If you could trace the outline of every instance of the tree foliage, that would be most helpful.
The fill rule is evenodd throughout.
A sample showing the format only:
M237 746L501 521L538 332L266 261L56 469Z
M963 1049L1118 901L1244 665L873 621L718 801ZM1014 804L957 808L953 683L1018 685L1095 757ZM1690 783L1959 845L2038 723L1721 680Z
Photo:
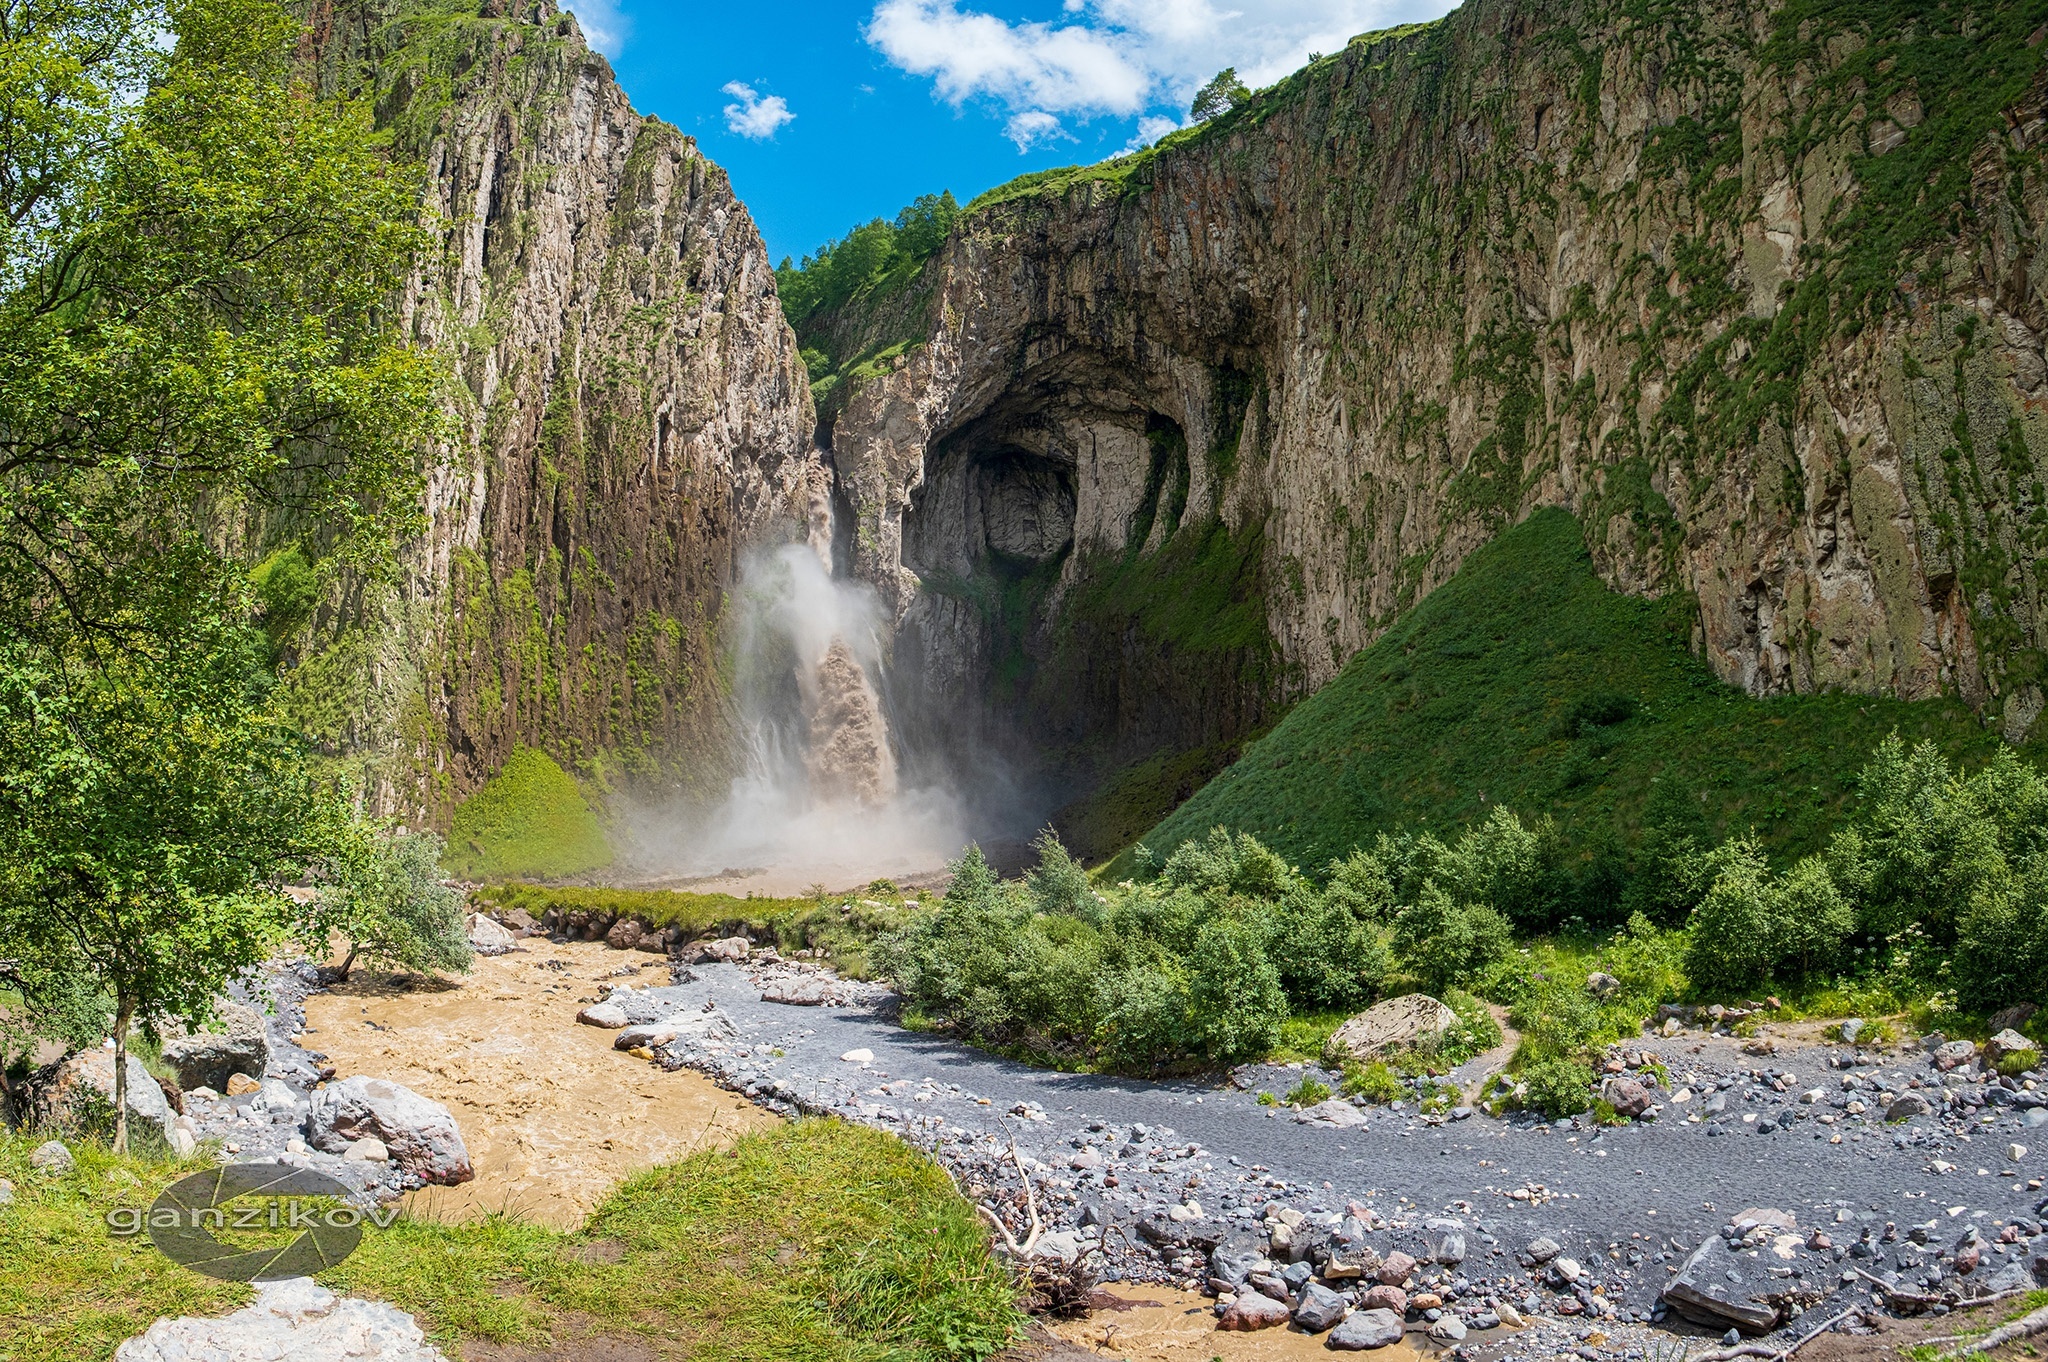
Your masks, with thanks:
M876 218L851 230L845 237L826 243L794 265L786 256L776 271L777 288L785 314L794 328L818 314L838 308L860 291L897 272L917 268L941 247L961 209L950 190L937 195L923 195L899 211L894 221Z
M385 966L425 974L466 970L474 959L465 925L462 894L441 882L442 839L434 834L387 831L358 823L343 851L327 856L315 869L316 909L305 919L311 947L323 953L332 937L339 936L347 951L338 973L345 981L359 957Z
M1215 118L1248 101L1252 93L1239 77L1233 66L1219 72L1199 89L1193 99L1190 110L1191 121L1200 122Z

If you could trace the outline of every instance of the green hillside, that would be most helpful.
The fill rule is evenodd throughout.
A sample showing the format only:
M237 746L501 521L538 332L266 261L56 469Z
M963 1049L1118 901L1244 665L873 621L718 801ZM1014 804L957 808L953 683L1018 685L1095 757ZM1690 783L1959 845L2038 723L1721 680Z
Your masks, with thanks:
M1718 681L1689 647L1695 606L1682 594L1651 601L1610 592L1595 575L1578 524L1567 512L1546 509L1469 556L1462 570L1142 839L1160 852L1219 825L1249 832L1309 871L1398 825L1442 832L1485 817L1495 805L1555 818L1593 908L1616 895L1645 816L1716 836L1752 827L1777 855L1816 850L1853 792L1854 776L1874 746L1894 728L1911 743L1927 738L1973 767L2000 744L1959 701L1910 702L1842 694L1754 699ZM1135 865L1128 850L1108 868L1118 878Z

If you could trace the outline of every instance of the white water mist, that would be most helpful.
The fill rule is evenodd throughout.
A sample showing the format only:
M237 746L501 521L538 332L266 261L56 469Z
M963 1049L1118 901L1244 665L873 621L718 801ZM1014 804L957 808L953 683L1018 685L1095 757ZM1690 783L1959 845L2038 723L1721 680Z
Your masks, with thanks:
M813 508L810 542L755 551L744 561L735 609L735 694L745 746L743 768L723 803L699 820L651 838L663 871L680 877L733 879L764 892L789 892L817 882L832 886L935 870L958 853L966 835L956 799L938 788L904 788L899 777L899 757L877 683L883 672L884 607L868 584L834 577L830 570L831 516L822 496Z

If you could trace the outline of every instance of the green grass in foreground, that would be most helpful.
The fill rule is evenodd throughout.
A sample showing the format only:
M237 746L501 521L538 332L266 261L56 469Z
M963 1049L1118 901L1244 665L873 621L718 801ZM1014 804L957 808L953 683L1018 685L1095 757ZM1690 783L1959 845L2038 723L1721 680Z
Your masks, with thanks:
M454 1352L467 1340L544 1347L592 1334L640 1341L662 1355L721 1362L926 1362L983 1358L1009 1342L1020 1324L1008 1271L990 1256L982 1226L940 1168L899 1140L837 1121L805 1121L741 1138L732 1147L638 1174L613 1192L579 1233L564 1234L501 1217L459 1226L402 1219L386 1232L369 1231L354 1257L320 1278L334 1290L385 1301L414 1314L435 1342ZM79 1146L79 1173L56 1181L29 1174L31 1137L0 1132L0 1173L16 1185L16 1204L0 1210L0 1362L74 1362L111 1357L115 1346L160 1316L221 1313L247 1302L248 1289L216 1283L169 1262L147 1243L112 1239L101 1217L113 1204L148 1205L163 1185L203 1164L152 1163Z
M1962 703L1826 694L1756 700L1720 682L1689 648L1695 605L1680 593L1653 601L1610 592L1593 572L1578 523L1566 512L1546 509L1472 554L1457 574L1417 604L1397 625L1142 839L1160 854L1219 825L1247 832L1310 872L1397 825L1446 833L1481 820L1497 805L1556 818L1567 846L1588 862L1634 843L1657 783L1673 786L1698 808L1713 839L1752 828L1776 856L1815 852L1853 797L1854 778L1878 743L1895 728L1910 745L1926 738L1973 768L2000 744ZM1112 878L1130 873L1128 852L1110 864Z

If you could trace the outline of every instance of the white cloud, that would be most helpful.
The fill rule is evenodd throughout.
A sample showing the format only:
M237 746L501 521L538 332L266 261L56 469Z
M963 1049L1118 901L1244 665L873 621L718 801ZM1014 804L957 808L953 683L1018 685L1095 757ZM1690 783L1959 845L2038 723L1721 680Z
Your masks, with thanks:
M779 128L796 118L782 96L761 96L754 88L736 80L722 87L724 93L734 97L737 102L725 105L723 110L728 130L741 136L756 140L771 138Z
M1239 0L1240 8L1223 7L1211 0L1065 0L1060 22L1015 21L962 6L977 0L878 0L866 30L867 41L898 69L931 79L936 94L957 106L974 99L989 101L1009 117L1005 132L1015 138L1015 119L1022 115L1129 118L1149 114L1156 129L1162 108L1184 111L1195 89L1218 70L1233 65L1254 88L1270 83L1302 65L1312 53L1338 51L1354 35L1399 23L1434 18L1452 9L1454 0ZM1164 134L1139 126L1141 145Z
M617 0L570 0L563 6L576 15L580 27L590 47L609 58L617 58L631 34L631 21L621 12Z
M1172 117L1146 116L1139 119L1136 134L1124 148L1124 152L1134 152L1149 146L1178 129L1183 125Z
M1027 110L1010 116L1005 127L1005 133L1016 145L1021 154L1042 143L1058 139L1075 140L1064 128L1058 117L1040 110Z

